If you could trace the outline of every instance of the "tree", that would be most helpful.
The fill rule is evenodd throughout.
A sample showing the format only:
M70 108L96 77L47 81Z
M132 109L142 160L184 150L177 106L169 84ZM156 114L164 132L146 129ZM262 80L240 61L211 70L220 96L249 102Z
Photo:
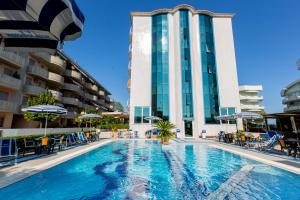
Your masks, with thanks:
M114 105L114 111L120 112L124 112L124 108L122 104L119 102L115 102Z
M158 137L162 139L163 144L167 144L169 143L169 139L175 135L170 131L175 128L175 125L174 125L168 121L159 121L155 124L156 125L154 126L160 130L160 133Z
M47 91L41 93L36 97L29 98L28 102L27 100L27 105L28 107L32 106L41 105L55 105L55 100L52 94L49 90L45 90ZM30 121L38 121L42 122L45 121L46 117L46 114L42 113L31 113L25 112L24 115L25 120ZM48 121L54 121L60 116L48 114Z

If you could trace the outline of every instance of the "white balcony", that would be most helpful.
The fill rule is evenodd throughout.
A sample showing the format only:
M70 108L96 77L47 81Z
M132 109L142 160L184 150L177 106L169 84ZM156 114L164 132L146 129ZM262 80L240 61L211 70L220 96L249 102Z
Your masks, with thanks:
M240 100L246 102L258 102L263 100L264 99L263 96L250 96L240 95Z
M298 112L296 113L300 112L300 105L297 105L293 106L289 106L284 108L284 112L290 113L293 112Z
M0 112L5 112L16 113L17 111L18 105L15 103L8 101L0 100Z
M239 86L239 91L242 92L251 93L255 93L262 92L263 91L263 87L260 85L243 85Z
M42 78L47 80L48 78L49 73L47 69L45 69L40 66L36 64L28 66L27 70L28 74L29 74Z
M79 99L70 97L63 97L63 104L71 105L79 107L82 107L82 103Z
M76 79L80 81L81 81L82 77L81 73L74 70L66 70L65 73L66 76Z
M23 89L24 94L25 94L33 96L37 96L46 90L45 89L45 88L39 86L33 85L25 85Z
M11 76L7 75L3 73L1 73L0 76L0 85L3 87L8 88L14 90L19 90L21 86L21 80L18 79Z
M35 54L41 61L46 63L51 66L55 69L61 72L65 71L66 67L66 63L65 60L64 60L59 56L57 56L51 55L47 53L39 53Z
M245 105L241 104L241 109L242 111L259 112L264 111L265 107L260 105Z
M11 52L4 51L1 47L0 49L0 59L4 62L8 64L13 65L13 66L21 68L25 66L26 62L26 59L23 57L18 55L18 54Z
M53 82L57 83L61 85L64 84L64 77L61 76L61 75L51 72L49 72L48 76L48 80L52 81Z
M81 87L75 84L68 83L64 83L63 85L63 89L66 90L68 90L76 93L82 96L83 95L83 91L82 91Z

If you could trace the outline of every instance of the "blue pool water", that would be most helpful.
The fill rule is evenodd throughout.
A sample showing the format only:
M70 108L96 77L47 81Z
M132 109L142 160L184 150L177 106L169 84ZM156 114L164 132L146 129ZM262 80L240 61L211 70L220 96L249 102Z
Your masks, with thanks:
M78 199L85 200L108 199L132 199L136 200L143 199L227 199L279 199L296 200L300 199L300 176L272 167L226 152L201 144L191 144L175 143L163 148L157 141L148 141L138 140L136 141L126 141L114 142L105 146L30 177L6 188L0 190L0 199L10 200L39 200ZM248 169L249 165L251 170L245 171L240 169Z

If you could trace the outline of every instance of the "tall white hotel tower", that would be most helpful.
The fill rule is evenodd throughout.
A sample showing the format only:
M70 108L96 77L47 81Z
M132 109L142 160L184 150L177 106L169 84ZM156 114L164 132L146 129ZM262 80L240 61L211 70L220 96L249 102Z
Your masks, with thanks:
M240 112L240 103L232 24L233 14L221 14L203 10L194 10L190 5L180 5L173 9L163 9L150 12L131 12L132 25L130 34L129 67L130 78L129 82L130 98L129 106L130 112L130 128L134 131L138 131L139 137L144 137L144 133L152 128L151 123L144 117L151 116L156 116L172 122L180 132L177 137L184 138L198 138L203 131L209 136L215 136L220 131L236 131L236 125L231 122L222 122L215 120L216 116Z

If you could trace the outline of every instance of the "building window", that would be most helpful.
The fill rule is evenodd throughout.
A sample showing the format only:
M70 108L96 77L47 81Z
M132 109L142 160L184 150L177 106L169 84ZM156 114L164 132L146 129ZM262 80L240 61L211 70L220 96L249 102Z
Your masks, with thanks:
M222 107L221 109L220 107L220 112L222 116L225 115L232 115L236 114L236 108L232 107ZM232 120L226 121L227 120L222 120L222 124L236 124L236 120Z
M214 117L219 116L220 110L222 113L222 109L219 109L219 92L217 78L217 73L215 55L214 38L213 31L212 18L209 16L200 14L199 18L200 38L201 44L200 43L201 51L202 73L203 83L204 109L205 117L205 124L215 124L219 121L214 119L216 118Z
M152 19L152 85L152 115L167 120L169 119L169 50L168 27L168 18L167 14L160 14L158 15L154 15Z
M3 127L4 125L5 118L4 117L0 117L0 127Z
M185 10L181 10L180 13L180 37L181 59L181 65L182 87L182 101L183 119L189 119L193 118L193 102L192 83L191 62L190 47L190 43L189 22L189 11Z
M150 115L150 108L148 107L135 107L134 110L134 123L137 124L148 124L151 122L148 120L144 118L151 116Z

